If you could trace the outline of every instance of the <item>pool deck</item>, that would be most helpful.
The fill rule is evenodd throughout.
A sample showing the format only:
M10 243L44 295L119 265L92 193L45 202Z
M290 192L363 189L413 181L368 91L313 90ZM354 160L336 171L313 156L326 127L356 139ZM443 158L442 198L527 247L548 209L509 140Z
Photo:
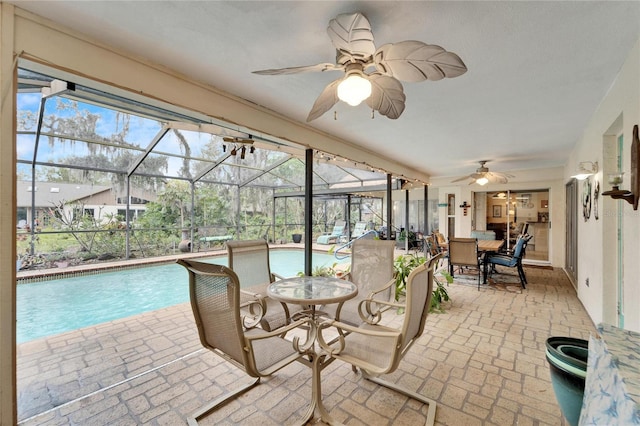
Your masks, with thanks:
M410 350L390 380L400 382L437 401L436 425L565 425L551 386L548 365L545 359L545 340L550 336L587 337L596 330L562 270L527 267L528 289L518 293L517 285L501 289L485 286L478 291L475 286L455 283L447 287L453 302L447 306L445 313L428 315L424 334ZM179 305L25 343L18 345L18 412L21 425L142 425L186 425L185 417L203 404L247 380L247 376L200 345L189 304ZM336 361L322 372L323 401L335 419L349 425L412 425L424 423L427 408L422 405L364 380L347 365ZM296 425L311 398L311 371L295 362L204 420L200 424ZM395 316L391 322L401 322L401 316Z
M196 258L218 256L226 256L227 252L226 247L220 246L216 248L212 248L192 253L184 253L178 252L170 255L136 259L107 261L50 269L23 270L17 271L17 277L18 281L30 281L64 277L69 275L86 274L96 273L104 270L135 267L146 266L157 264L171 263L181 258ZM283 244L270 244L270 250L289 249L295 249L302 250L305 244L287 243ZM319 253L326 253L335 245L325 245L313 243L312 250ZM400 253L404 253L404 250L399 250Z

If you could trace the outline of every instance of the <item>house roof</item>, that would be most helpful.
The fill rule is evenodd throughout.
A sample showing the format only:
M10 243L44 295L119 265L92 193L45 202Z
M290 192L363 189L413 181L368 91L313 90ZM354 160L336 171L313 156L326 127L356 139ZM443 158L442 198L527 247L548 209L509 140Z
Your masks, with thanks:
M50 182L36 182L35 201L36 208L51 207L57 205L61 202L72 202L95 195L105 191L110 191L111 188L107 186L75 184ZM32 203L32 183L27 181L17 181L17 207L31 207Z

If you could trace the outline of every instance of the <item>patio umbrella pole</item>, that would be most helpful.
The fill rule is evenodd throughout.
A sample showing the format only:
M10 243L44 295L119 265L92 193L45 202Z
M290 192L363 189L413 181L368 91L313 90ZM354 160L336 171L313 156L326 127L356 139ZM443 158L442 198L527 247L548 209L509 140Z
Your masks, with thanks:
M307 149L305 152L305 210L304 217L305 221L304 226L305 230L304 234L305 248L305 276L311 276L312 268L312 216L313 194L312 185L313 187L313 149Z

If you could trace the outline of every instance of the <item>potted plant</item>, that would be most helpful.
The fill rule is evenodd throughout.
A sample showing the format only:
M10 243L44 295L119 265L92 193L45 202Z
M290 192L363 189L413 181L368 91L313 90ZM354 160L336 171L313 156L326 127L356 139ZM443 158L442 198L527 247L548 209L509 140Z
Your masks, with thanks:
M298 230L294 230L293 234L292 235L292 239L294 243L300 243L302 239L302 231Z
M404 248L405 246L405 242L407 238L409 239L409 243L408 247L410 248L414 248L417 244L416 239L416 233L412 231L407 231L403 229L398 235L396 241L396 246L399 248Z

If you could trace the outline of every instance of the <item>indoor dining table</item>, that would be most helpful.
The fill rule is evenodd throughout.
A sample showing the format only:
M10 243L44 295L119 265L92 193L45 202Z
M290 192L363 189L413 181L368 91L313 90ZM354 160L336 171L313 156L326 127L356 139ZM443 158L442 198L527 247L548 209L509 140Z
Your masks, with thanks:
M312 419L317 409L320 415L320 420L329 424L335 423L322 403L321 382L321 371L334 360L330 355L321 351L316 345L317 329L325 313L317 310L317 306L343 302L356 296L358 292L356 285L349 281L331 277L301 276L276 281L267 287L267 293L269 297L282 302L304 305L309 307L309 309L295 315L307 315L308 321L307 340L301 345L297 336L292 342L295 348L306 356L307 364L312 368L312 399L308 409L304 416L303 424Z

